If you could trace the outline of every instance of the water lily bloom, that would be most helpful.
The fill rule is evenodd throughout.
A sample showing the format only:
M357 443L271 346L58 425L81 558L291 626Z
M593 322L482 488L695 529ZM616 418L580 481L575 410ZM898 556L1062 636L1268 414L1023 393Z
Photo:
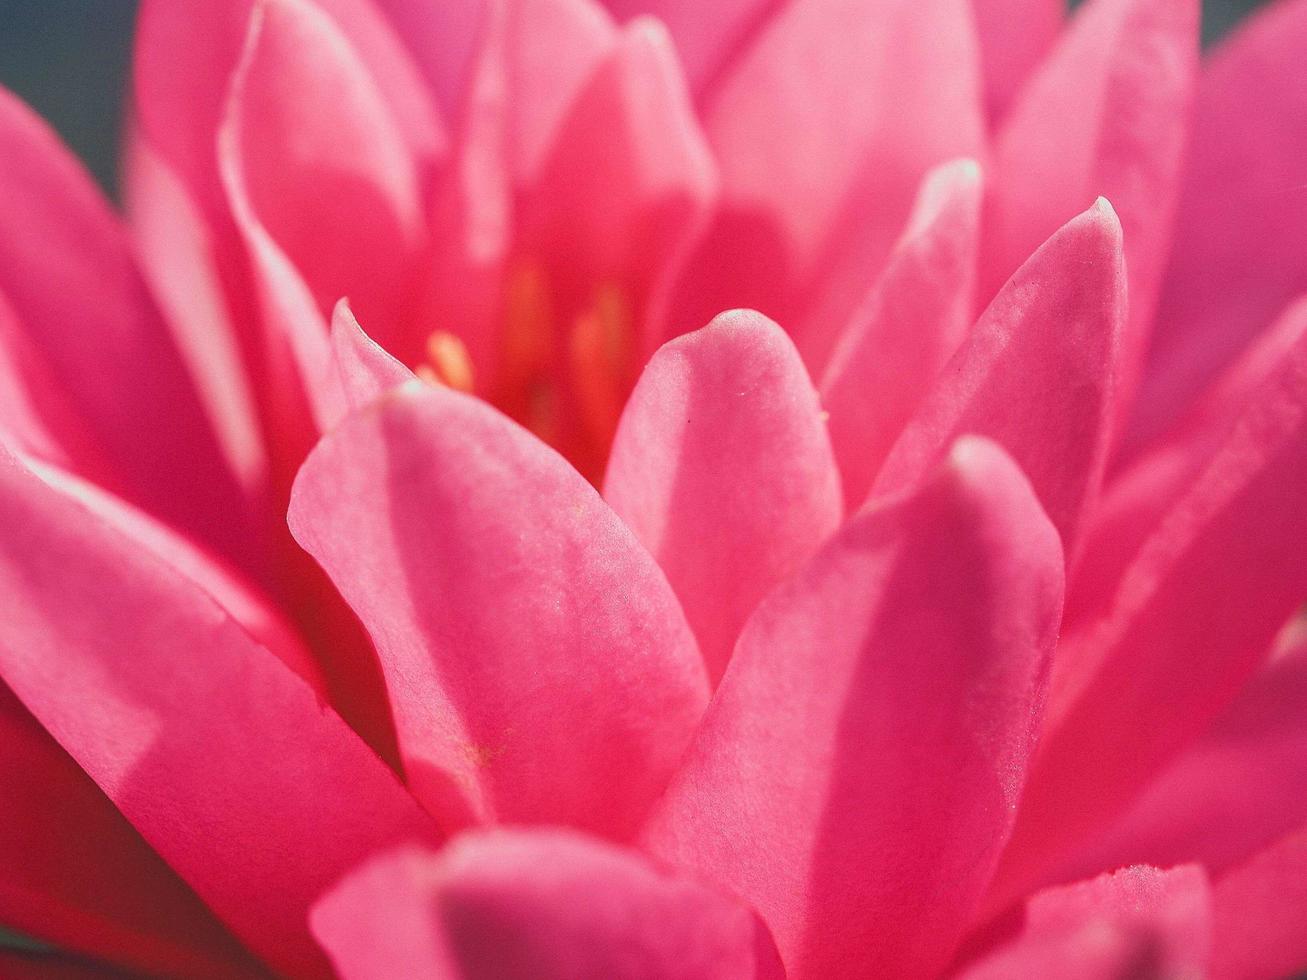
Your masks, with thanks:
M1307 157L1307 0L1274 2L1199 63L1197 0L1087 0L1067 22L1060 0L144 0L140 10L121 218L32 111L0 92L0 967L16 975L550 978L1281 977L1307 966Z

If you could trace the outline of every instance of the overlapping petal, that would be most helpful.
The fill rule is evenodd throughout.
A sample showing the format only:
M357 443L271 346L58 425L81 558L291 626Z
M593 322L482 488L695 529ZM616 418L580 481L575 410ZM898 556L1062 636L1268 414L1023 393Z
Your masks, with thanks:
M1048 656L1055 638L1062 596L1062 556L1055 533L1014 464L989 442L965 439L919 493L858 515L790 582L773 594L752 617L682 769L644 834L648 848L673 864L722 883L753 904L772 929L790 977L927 975L945 966L980 897L1010 828L1038 720Z

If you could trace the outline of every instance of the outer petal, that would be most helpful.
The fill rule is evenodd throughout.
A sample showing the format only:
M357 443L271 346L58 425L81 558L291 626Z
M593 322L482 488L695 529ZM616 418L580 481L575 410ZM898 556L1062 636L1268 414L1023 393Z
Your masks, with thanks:
M970 432L986 435L1002 444L1023 468L1062 538L1069 559L1074 557L1084 518L1101 484L1110 436L1119 339L1127 305L1120 225L1110 205L1102 201L1066 225L1035 253L991 304L896 443L876 481L872 494L879 495L913 485L933 466L956 436Z
M1052 47L1062 27L1066 14L1066 4L1060 0L971 0L981 45L986 109L991 125L1000 120L1046 52Z
M41 121L9 94L0 90L0 210L5 226L0 238L0 291L14 315L7 327L22 331L0 339L11 356L18 343L41 362L45 377L27 380L57 384L61 400L76 419L45 419L59 436L78 431L103 455L87 469L107 477L115 489L163 517L244 558L243 502L191 381L134 264L129 245L107 205L84 172ZM40 409L43 395L35 394L32 402Z
M1122 392L1132 394L1145 351L1158 287L1169 251L1198 56L1199 0L1094 0L1081 9L1060 43L1029 83L997 138L988 212L983 296L990 296L1055 228L1100 195L1107 197L1119 213L1123 227L1130 286L1130 320L1122 345Z
M1307 565L1301 559L1307 543L1307 520L1302 475L1307 466L1307 343L1304 339L1270 378L1220 449L1141 549L1124 576L1109 609L1097 620L1082 625L1060 644L1049 721L1009 854L1002 896L1024 889L1068 845L1130 801L1157 770L1206 728L1235 696L1307 592ZM1141 720L1164 715L1166 724L1141 724Z
M1018 935L960 974L960 980L1007 980L1014 977L1057 977L1066 980L1128 980L1139 977L1197 977L1205 975L1211 940L1211 899L1205 873L1195 864L1164 871L1148 866L1128 867L1085 882L1043 890L1026 903L1024 922Z
M445 388L412 384L349 420L319 444L296 481L290 512L292 533L326 570L371 631L383 662L410 786L445 827L490 820L568 823L619 837L630 834L674 767L705 704L707 685L698 651L674 597L651 559L585 481L562 459L483 403Z
M671 980L749 980L784 976L766 928L745 908L703 886L660 873L636 856L598 841L561 831L487 831L459 837L438 856L410 848L372 861L327 894L313 910L312 927L345 980L383 980L403 974L479 979L528 977L550 980L584 976L626 980L655 977Z
M828 411L831 438L840 466L846 503L856 508L866 499L874 477L896 439L971 326L981 185L980 168L972 161L956 161L936 169L924 180L913 215L883 274L841 338L821 383L822 401Z
M780 328L759 315L741 311L722 315L707 327L665 345L647 366L624 412L607 469L603 496L659 562L683 606L715 683L723 672L743 623L763 596L800 566L840 524L842 508L838 476L817 395L792 344Z
M1046 661L1055 639L1062 592L1062 558L1056 535L1015 466L990 443L969 439L959 444L947 466L915 496L859 515L794 579L771 596L751 618L691 751L645 833L648 847L668 861L728 886L755 907L772 928L790 977L928 976L946 965L1005 842L1039 718Z
M1216 882L1214 894L1214 943L1212 977L1216 980L1242 980L1292 975L1307 963L1307 932L1302 927L1307 918L1307 828L1302 828L1286 836Z
M1307 206L1302 163L1307 146L1307 90L1297 80L1307 55L1307 1L1285 0L1265 7L1208 59L1197 94L1193 146L1177 217L1175 253L1169 268L1150 355L1150 377L1139 402L1135 436L1139 441L1158 434L1291 299L1307 290Z
M327 884L378 847L413 836L435 838L429 822L382 764L310 690L228 617L208 595L68 496L43 483L6 455L0 465L0 592L8 600L0 624L0 673L15 693L151 844L245 942L275 968L298 976L322 973L326 965L305 929L308 904Z
M752 307L788 326L812 371L819 373L838 333L875 278L908 214L920 179L929 168L951 158L980 155L984 138L975 37L968 0L796 0L771 17L750 48L721 80L701 113L722 174L723 210L690 265L668 324L674 331L705 322L725 308Z
M1166 768L1114 826L1073 863L1075 868L1110 867L1143 859L1165 864L1196 860L1218 874L1307 819L1307 645L1279 656L1254 678L1222 717L1187 751Z
M5 926L64 948L151 973L206 977L241 976L258 972L248 956L190 890L136 832L98 788L30 714L4 684L0 683L0 784L6 788L0 800L0 920Z

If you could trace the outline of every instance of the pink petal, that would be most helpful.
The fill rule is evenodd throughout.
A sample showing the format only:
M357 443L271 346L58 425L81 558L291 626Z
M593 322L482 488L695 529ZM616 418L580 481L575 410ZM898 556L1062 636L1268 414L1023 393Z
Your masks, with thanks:
M691 90L699 96L710 92L713 83L729 72L733 61L746 55L751 42L783 4L773 0L719 0L709 5L693 0L604 0L605 6L621 19L628 19L643 14L652 15L664 23L672 35Z
M385 14L429 85L434 98L445 119L456 120L460 117L477 45L482 38L494 4L491 0L443 0L439 4L426 0L372 0L373 5Z
M344 295L369 320L390 324L403 320L415 284L409 282L424 246L425 219L417 161L382 94L344 35L327 16L305 0L265 0L256 9L221 131L220 153L228 192L244 200L232 201L239 224L258 223L304 279L320 311L327 312Z
M1302 165L1307 146L1307 92L1297 79L1307 53L1307 1L1287 0L1265 7L1213 54L1206 64L1197 94L1193 142L1176 224L1176 246L1160 305L1150 360L1148 384L1141 395L1136 426L1137 442L1157 434L1291 299L1307 290L1307 205Z
M312 926L344 980L386 980L403 974L467 978L531 977L535 978L600 977L610 980L658 977L679 980L741 980L784 976L765 928L747 909L703 886L658 872L638 856L592 839L558 830L476 832L458 838L439 855L408 848L369 862L326 895L313 910Z
M958 161L938 167L924 181L907 228L881 276L840 339L821 383L822 401L828 411L831 439L841 470L845 501L854 508L863 502L891 446L971 327L981 185L981 171L973 161Z
M1026 905L1023 924L1017 936L960 974L961 980L1006 980L1016 977L1055 977L1065 980L1126 980L1141 977L1199 977L1205 975L1211 940L1211 896L1204 871L1195 864L1164 871L1148 866L1128 867L1081 883L1047 889L1033 895Z
M1099 195L1109 198L1122 220L1130 284L1130 318L1122 340L1122 398L1131 396L1147 345L1154 303L1169 250L1198 59L1198 0L1093 0L1080 10L1062 39L1023 91L996 140L987 223L982 296L990 296L1045 238Z
M1069 559L1074 557L1084 518L1100 487L1110 434L1119 338L1127 305L1120 225L1110 205L1103 200L1062 228L1023 266L983 314L889 454L872 490L878 496L916 484L960 434L978 433L998 441L1024 469L1061 537Z
M1062 555L1055 535L1019 471L995 446L982 440L963 440L936 476L915 495L859 514L798 576L769 597L751 619L687 759L646 830L646 843L659 857L727 886L755 907L771 927L791 978L844 976L855 963L860 976L927 976L944 967L983 890L1008 833L1040 712L1046 661L1055 640L1062 593Z
M32 393L27 403L40 410L48 400L64 403L58 414L41 418L60 435L78 433L60 448L72 451L83 437L102 459L87 461L86 471L108 478L114 489L166 519L242 558L249 547L243 501L185 368L134 263L130 246L110 209L88 177L45 124L8 93L0 90L0 156L5 162L5 179L0 182L0 210L6 229L0 236L0 292L11 311L1 343L11 355L21 346L41 365L40 376L23 380L57 386L57 393Z
M1229 704L1270 647L1273 638L1307 594L1307 565L1301 558L1307 543L1307 509L1303 505L1302 475L1307 466L1307 340L1302 340L1266 382L1212 459L1140 549L1102 617L1079 625L1059 646L1048 725L1009 854L1002 896L1022 890L1069 845L1126 805L1159 768L1194 739Z
M363 407L390 390L415 379L413 372L401 364L365 333L355 317L347 300L342 299L334 310L331 331L331 358L334 376L340 387L340 404L330 424L335 425L351 411Z
M1062 29L1066 14L1066 4L1061 0L971 0L981 44L986 109L991 125L1000 121L1028 78L1054 43Z
M1212 977L1216 980L1247 980L1251 978L1288 976L1300 971L1307 962L1307 931L1302 927L1307 918L1307 828L1301 828L1276 842L1236 869L1218 879L1214 891L1214 931Z
M696 252L668 321L675 331L703 323L725 308L751 307L788 326L813 373L819 373L838 332L878 274L909 213L920 180L931 166L961 156L980 156L984 138L976 44L968 0L797 0L772 15L749 49L721 79L701 113L722 173L723 211Z
M1164 770L1116 824L1074 861L1074 868L1109 867L1142 860L1165 864L1199 860L1214 873L1219 873L1307 820L1307 692L1307 645L1279 656L1257 675L1216 723L1189 749Z
M767 592L797 569L838 526L843 515L838 477L818 398L792 343L779 327L759 315L742 311L724 314L707 327L666 344L651 360L625 409L605 474L604 497L659 563L680 600L715 683L722 674L744 621Z
M12 598L0 623L0 674L24 704L94 780L150 844L251 949L277 969L297 976L324 974L326 964L305 929L309 904L331 881L379 847L413 836L436 839L430 823L380 762L312 692L220 609L204 591L80 504L32 475L7 455L0 468L0 593Z
M289 517L295 538L322 564L373 635L385 669L408 778L415 792L446 828L492 820L567 823L618 837L628 835L668 778L701 714L708 690L703 665L683 615L657 567L622 523L565 461L483 403L441 387L413 383L353 417L326 437L306 462L295 485Z
M6 927L55 945L158 975L168 974L203 977L242 976L256 972L248 956L190 890L136 832L98 788L28 712L4 684L0 682L0 781L6 789L0 800L0 919Z

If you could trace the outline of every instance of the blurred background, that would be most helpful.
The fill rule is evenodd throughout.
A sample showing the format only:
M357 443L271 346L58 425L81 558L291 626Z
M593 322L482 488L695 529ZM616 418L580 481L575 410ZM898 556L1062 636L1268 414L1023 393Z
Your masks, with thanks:
M66 141L85 159L101 183L112 191L115 185L117 158L116 149L136 5L135 0L0 0L0 82L23 97L60 131ZM1247 13L1267 0L1204 0L1204 40L1208 45L1223 35Z

